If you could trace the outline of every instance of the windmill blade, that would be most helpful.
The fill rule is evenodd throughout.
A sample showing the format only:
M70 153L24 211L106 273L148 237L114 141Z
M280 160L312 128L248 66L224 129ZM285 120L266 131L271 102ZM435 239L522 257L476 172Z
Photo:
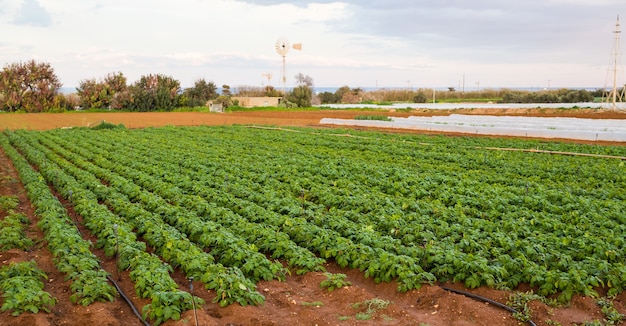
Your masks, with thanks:
M281 55L281 56L285 56L288 52L290 47L290 43L289 42L286 38L282 37L278 39L275 45L275 46L277 53Z

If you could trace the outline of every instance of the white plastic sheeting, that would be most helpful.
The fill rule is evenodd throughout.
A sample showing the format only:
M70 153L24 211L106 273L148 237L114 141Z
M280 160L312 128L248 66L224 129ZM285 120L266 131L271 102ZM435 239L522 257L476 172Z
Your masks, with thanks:
M612 119L592 119L549 117L528 117L506 116L472 115L464 115L454 114L447 116L421 117L413 116L406 118L391 117L392 121L362 120L337 119L325 118L319 122L322 124L392 128L462 133L484 135L495 135L542 138L555 138L602 141L626 142L626 120Z

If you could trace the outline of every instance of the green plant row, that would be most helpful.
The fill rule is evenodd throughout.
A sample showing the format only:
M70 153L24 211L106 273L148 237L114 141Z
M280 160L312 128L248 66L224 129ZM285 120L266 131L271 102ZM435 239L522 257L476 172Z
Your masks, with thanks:
M28 218L23 214L16 212L15 209L18 205L19 202L17 198L13 196L0 196L0 213L5 213L6 215L0 222L0 251L4 251L10 249L18 249L25 250L31 247L34 242L26 236L24 229L26 224L30 222Z
M44 290L44 285L43 281L48 279L46 274L40 269L34 261L29 262L12 263L7 266L0 267L0 291L4 299L4 303L0 309L2 311L12 310L12 315L17 316L24 312L38 313L40 311L50 312L57 300Z
M376 281L397 280L400 290L408 290L434 280L460 282L471 288L484 285L501 288L514 288L523 283L528 284L541 296L558 296L561 301L568 301L575 294L596 295L595 287L604 287L610 295L622 292L626 283L626 256L622 249L626 243L625 193L626 173L624 162L612 159L489 150L493 147L530 148L623 156L623 148L498 139L420 136L336 130L295 129L291 132L232 126L228 127L170 127L133 130L61 130L23 133L60 153L59 146L103 170L95 173L100 180L106 171L124 179L125 189L108 182L122 194L132 194L128 199L152 214L173 213L195 220L215 223L268 255L284 259L283 248L268 245L257 237L274 234L277 242L287 241L322 259L332 259L342 266L358 268ZM62 154L80 169L88 167L76 158ZM167 221L177 229L183 226Z
M213 188L204 188L194 187L194 193L206 198L211 198L214 203L218 203L224 207L257 223L261 217L262 223L269 224L273 227L282 229L301 245L320 253L323 258L335 258L341 266L350 266L365 271L367 276L373 277L376 282L387 281L398 278L399 284L399 290L404 291L420 287L421 283L434 281L434 277L421 270L415 259L407 256L400 256L386 252L380 248L373 248L361 243L354 243L350 240L342 237L335 232L314 225L301 218L285 218L248 201L247 199L237 198L226 192L212 193ZM114 158L106 158L116 166L129 166L138 171L146 168L131 165L137 158L124 162L118 161ZM175 170L177 166L169 166L167 170ZM173 180L182 180L181 176L175 176ZM185 171L185 175L190 175L191 171ZM207 179L201 182L214 182ZM161 157L161 161L165 161L165 157ZM179 184L173 186L185 186ZM150 165L148 161L145 166Z
M58 270L65 273L72 282L71 289L73 293L70 298L73 302L77 302L83 305L88 305L97 301L113 301L115 296L115 289L107 283L106 272L100 268L98 258L90 251L91 243L83 239L78 230L73 224L62 204L51 193L42 175L32 169L28 162L9 143L7 138L4 134L0 134L0 144L15 166L26 189L31 202L36 208L35 212L39 218L38 226L43 230L48 246L54 257L54 263Z
M391 253L372 252L369 246L377 247L386 251L393 251L396 245L389 239L373 239L372 232L362 232L361 228L341 222L340 216L332 216L327 213L316 217L313 222L319 226L343 231L345 236L353 238L358 243L356 249L341 249L340 245L354 246L350 242L340 239L328 240L328 235L316 240L311 241L307 238L303 243L311 243L308 245L317 245L316 251L331 243L335 244L336 248L332 249L322 249L321 254L325 258L334 257L341 266L349 266L365 270L367 276L372 276L377 282L384 281L389 281L399 276L400 285L399 289L405 291L420 285L415 279L419 277L424 281L430 281L435 278L425 273L420 272L415 260L405 255L398 256ZM247 192L238 187L244 183L246 178L237 178L237 173L233 173L236 179L227 183L221 182L221 178L206 178L212 171L201 166L179 167L173 164L165 167L169 171L180 169L186 177L198 178L201 183L210 185L209 190L222 187L227 188L239 198L229 198L230 193L211 193L196 186L189 190L206 198L214 198L214 201L222 200L227 205L232 202L239 203L236 207L246 207L245 211L237 212L243 216L255 213L253 207L269 201L262 198L253 204L245 201L253 200L259 196L253 191ZM284 213L298 221L302 213L299 203L287 203L283 200L279 205ZM134 163L133 167L137 170L145 169L155 157L134 157L127 162L117 161L114 166L123 166L144 160L146 167L142 167ZM290 198L281 194L266 196L266 198ZM171 182L184 179L180 176L172 176ZM317 229L313 229L303 233L309 233L312 238L315 234ZM185 165L192 164L193 160L186 160ZM160 161L164 163L166 157L160 156ZM380 255L380 257L373 259L371 255ZM154 153L151 149L145 152ZM302 234L298 237L307 237ZM405 272L401 266L405 266ZM425 255L421 253L419 257Z
M99 166L93 164L57 145L61 143L65 146L78 150L75 146L60 139L50 140L42 139L42 143L73 162L78 167L82 168L91 173L96 177L106 182L133 202L140 204L145 211L142 215L148 215L165 221L171 226L179 230L192 241L200 245L201 249L210 249L211 255L217 258L219 263L241 269L244 274L254 282L261 280L284 279L285 271L281 264L277 262L271 262L262 254L243 240L234 236L230 231L211 221L202 221L192 212L170 204L156 194L135 187L126 179L113 171L125 171L129 169L122 165L114 165L110 161L96 158L95 161ZM101 193L102 200L110 200L112 195L108 193ZM198 259L202 254L190 252L185 254ZM149 180L145 180L153 186L158 185L158 180L154 180L154 184ZM190 275L189 276L199 277L202 275ZM194 274L190 270L187 274ZM184 261L184 257L179 258Z
M253 157L255 164L247 162L244 155L226 165L219 166L219 157L198 157L204 164L212 167L198 173L204 174L226 172L229 186L232 190L247 180L258 180L258 174L246 174L246 171L271 171L270 166L284 165L295 156L307 156L307 164L292 164L299 169L263 179L295 184L284 193L264 194L268 202L281 198L279 207L285 208L285 198L295 198L304 187L307 207L320 206L314 216L323 216L326 206L341 216L350 217L373 228L385 227L380 232L397 238L415 247L427 242L424 267L433 271L439 278L465 282L471 288L482 284L514 287L522 281L538 286L542 296L562 291L562 299L567 300L574 293L593 293L591 288L605 283L615 291L622 291L620 237L613 237L611 242L603 241L601 234L613 234L622 228L616 203L623 202L623 193L614 181L602 183L605 161L590 160L594 165L566 164L579 158L553 157L546 161L518 154L508 155L517 161L503 165L509 170L487 163L497 174L483 172L480 177L492 186L479 189L481 182L465 183L474 188L475 193L454 194L450 187L460 185L458 176L447 177L441 170L441 160L452 165L473 163L466 159L477 153L476 149L454 145L454 153L438 146L435 151L414 151L411 156L419 161L425 178L411 186L412 176L395 167L385 168L390 162L388 152L398 146L359 140L370 151L378 154L362 159L363 146L353 146L352 141L339 142L304 136L297 139L299 150L281 148L280 141L263 142L263 150L271 155L258 158L258 152L246 147L246 155ZM566 210L577 206L590 214L585 227L560 218ZM208 138L197 132L187 134L177 128L178 133L191 143L208 144L218 139L224 144L230 144L217 137ZM568 192L546 191L549 187L536 181L556 177L560 178L554 183L574 192L570 197L563 196ZM306 154L318 151L321 146L328 146L350 160L338 158L336 164L330 151L319 159ZM571 234L577 240L555 242L553 232L557 228ZM593 205L608 206L614 219L599 218ZM520 182L517 175L527 173L521 164L529 165L532 181ZM345 169L334 169L340 165L352 169L351 179L327 172L345 173ZM506 233L501 232L503 220L491 218L505 213L512 217L504 219ZM328 190L342 191L339 198L327 197ZM480 239L487 229L492 232L484 245ZM282 188L278 186L263 187L254 186L254 191ZM149 144L153 151L164 144L158 141ZM372 196L371 189L381 191L385 196ZM459 217L477 216L459 224ZM500 153L479 155L499 159ZM174 146L168 146L168 152L183 151ZM550 160L561 167L561 171L552 168ZM537 180L532 174L548 172ZM561 260L550 270L545 265ZM304 183L293 175L306 175ZM407 199L392 206L399 196ZM504 247L496 251L492 249L494 243ZM586 177L585 185L580 187L580 177ZM558 253L546 249L557 245ZM481 166L470 169L470 177ZM248 192L241 197L256 198ZM328 187L328 180L338 180ZM298 215L303 209L291 210ZM595 224L600 228L590 233ZM221 146L232 152L233 147ZM530 223L522 223L530 216ZM575 196L590 199L579 200ZM237 139L235 134L227 137ZM349 194L344 189L353 189ZM519 239L510 235L519 234ZM257 140L262 136L255 134Z
M443 256L439 255L444 260L436 261L443 265L442 268L437 270L442 278L450 277L456 280L465 280L467 285L473 287L483 284L494 285L500 282L503 277L506 276L500 267L496 266L488 266L483 259L475 259L473 255L467 255L463 253L454 253ZM386 272L380 277L374 276L375 280L389 280L395 278L397 272L388 269L386 264L389 263L389 258L381 259L382 263L382 269ZM237 185L241 183L241 179L236 179L231 182L230 188L237 188ZM450 267L443 267L446 266L452 266L454 273L454 277L445 276ZM255 198L249 193L237 194L242 198ZM375 263L371 269L375 271L381 268L379 263ZM201 175L208 172L200 170L199 167L195 167L190 170L197 170ZM464 270L478 270L479 272L473 272L468 275ZM356 234L372 234L372 232L353 232ZM245 207L249 207L250 205L243 203L237 206ZM175 170L175 166L164 168L167 170ZM220 194L209 197L224 197ZM301 212L296 205L296 209L291 211ZM368 263L375 260L369 259L365 259ZM339 259L338 262L345 263L345 260ZM512 282L518 282L515 278L511 278ZM486 269L477 269L483 266L487 266ZM423 259L424 255L423 252L419 257ZM189 175L189 171L185 171L185 175ZM387 243L387 241L378 241L381 243ZM125 165L125 162L117 165ZM193 191L197 193L198 188ZM285 196L274 196L282 198ZM368 270L366 275L370 275ZM173 179L182 179L178 177ZM393 258L390 262L393 264ZM429 261L432 258L428 257ZM150 153L156 151L152 150ZM239 173L232 173L236 175ZM317 218L318 221L322 219ZM328 219L331 221L334 219Z
M324 270L323 264L324 260L316 257L312 253L289 240L289 236L274 229L251 223L231 211L221 210L197 196L186 194L176 186L135 169L135 159L120 161L120 157L106 157L106 151L101 152L104 157L92 155L98 151L87 143L83 143L81 148L75 146L61 138L55 137L52 141L67 147L81 154L84 160L92 160L102 168L98 173L99 177L109 180L110 175L117 173L130 178L137 184L152 192L140 191L136 188L126 187L126 194L143 203L144 207L160 215L172 225L182 230L195 242L211 249L211 253L217 256L221 263L239 267L254 280L277 277L282 278L283 271L278 263L270 263L256 252L257 248L271 253L274 258L285 259L289 265L297 268L298 275L310 271ZM93 152L86 154L84 148L91 148ZM235 232L248 240L234 236ZM212 214L203 219L202 214ZM167 205L167 201L175 205ZM154 194L160 194L161 198Z
M359 115L354 117L355 120L367 120L386 121L392 121L392 119L387 116L383 115Z
M366 230L382 226L386 227L380 230L395 237L400 236L410 244L421 244L424 239L428 249L428 264L440 265L438 269L434 269L442 279L466 280L468 286L475 287L483 284L494 285L501 282L507 282L508 286L514 287L522 281L542 285L540 290L544 295L562 291L565 299L571 296L573 291L566 288L574 286L576 292L589 293L590 287L602 283L599 279L600 274L608 277L612 286L619 284L619 270L624 266L616 263L606 275L604 271L608 267L606 259L610 262L619 262L621 253L618 249L621 242L620 237L614 238L613 243L607 243L597 236L607 231L612 234L618 230L624 229L621 225L610 220L600 219L593 223L604 223L602 230L597 230L597 235L590 238L588 230L568 223L558 217L569 207L574 207L571 199L555 192L549 194L550 198L539 196L526 196L529 211L522 213L541 217L547 213L552 214L543 219L533 219L528 223L519 225L519 218L503 221L510 224L511 232L497 232L502 225L493 222L503 223L501 219L465 219L475 225L453 225L459 222L457 214L488 217L492 214L497 216L506 213L502 208L509 207L513 210L520 206L517 202L522 196L513 197L487 193L483 196L491 200L467 197L472 200L460 203L449 196L453 194L449 189L458 183L458 178L447 178L438 180L427 174L424 180L430 182L437 180L437 184L430 185L425 189L408 184L404 181L390 183L386 182L389 178L375 176L392 176L399 174L394 170L385 171L385 161L377 162L384 155L376 155L368 158L373 164L359 166L357 171L364 171L362 175L352 175L352 180L359 180L359 184L347 179L341 180L341 187L337 187L340 182L333 182L331 189L355 189L350 193L336 198L329 202L320 201L324 193L317 193L308 188L305 194L321 208L319 214L326 214L321 210L329 208L340 208L338 216L351 216L361 222L367 223ZM555 243L564 262L555 266L561 271L546 271L545 267L535 265L534 259L548 264L555 259L546 250L536 251L538 245L555 246L552 233L555 227L580 236L576 242L565 240ZM334 162L326 157L318 163L314 158L309 158L312 172L299 170L307 176L307 187L330 189L323 184L342 176L324 174L328 166L333 166ZM480 238L484 227L489 227L498 237L498 244L508 244L507 250L523 249L509 255L503 255L496 261L502 251L492 251L492 245L482 245L475 240ZM366 189L379 189L388 194L381 198L381 211L370 209L380 199L369 191L358 194L358 187L363 185L361 180L368 181ZM524 183L516 182L516 177L496 176L500 182L519 185L520 194L524 194ZM606 194L618 200L624 196L613 183L609 183L604 189L614 192ZM407 200L399 203L395 208L382 204L395 202L399 196L409 196L417 193L416 201ZM446 197L435 206L428 208L428 202L439 191ZM545 232L534 237L532 227L536 228L535 221L543 221ZM605 200L596 192L583 193L579 191L585 187L573 186L570 187L583 195ZM452 246L444 249L433 245L433 241L453 240ZM481 211L494 200L506 199L503 203L494 205L486 214ZM591 214L596 215L593 208L588 205L594 201L579 202L581 208L588 208ZM522 242L510 237L515 231L520 232L526 240ZM594 270L599 274L591 275L577 270L577 266L582 266L585 271ZM284 177L285 182L302 179L287 177L297 173L291 172ZM415 220L416 224L412 227L406 224L409 219L398 217L405 216ZM616 221L620 221L619 209L611 211ZM432 163L434 172L441 167L441 161ZM480 257L485 255L492 256L496 264ZM599 175L598 170L585 167L586 171ZM524 274L513 274L530 264ZM430 215L445 221L438 220L433 226ZM578 164L574 166L578 176L582 170ZM360 153L354 153L347 156L354 160ZM480 232L473 233L472 227L481 227ZM306 148L301 151L314 152L314 148ZM341 161L336 164L346 165L351 163L347 159L348 163ZM588 255L592 253L601 254L593 258ZM535 256L531 260L523 257L525 255ZM236 166L236 162L220 169ZM243 175L242 179L255 179L252 177ZM615 207L614 203L609 200L606 204ZM413 215L411 209L423 216ZM382 148L378 146L370 150L375 151ZM457 246L460 246L461 252L455 252ZM262 163L270 158L258 159ZM518 173L518 167L514 166L514 173ZM240 184L241 180L232 180L236 184ZM430 190L434 185L442 188ZM543 188L543 186L535 186L533 181L533 188ZM277 156L278 148L271 155ZM307 200L307 207L314 206ZM368 170L372 165L377 170ZM411 179L409 174L402 179ZM344 206L353 202L357 205ZM476 269L484 265L486 269ZM565 280L575 280L574 284ZM318 166L327 166L321 170ZM567 258L570 252L573 258ZM566 205L559 205L559 200ZM477 205L474 210L470 205ZM379 217L388 216L384 220ZM370 223L363 220L369 218ZM421 239L416 238L421 233ZM573 184L578 180L571 180ZM528 236L524 233L528 229ZM488 241L494 243L490 237ZM613 290L620 290L619 286ZM528 183L525 190L528 192ZM596 243L585 244L591 241ZM610 227L604 229L609 223ZM318 147L320 142L316 140ZM279 194L279 198L285 198ZM362 195L364 199L358 199Z
M215 290L217 294L215 301L224 306L236 302L243 305L260 303L264 299L262 295L255 291L256 285L244 276L238 268L234 267L227 268L220 264L215 262L213 257L196 246L176 229L166 224L157 216L130 202L126 196L115 191L113 187L104 187L97 178L88 172L77 168L54 153L49 151L41 145L33 144L40 150L47 153L47 158L69 173L73 174L85 188L89 189L115 213L126 220L147 243L154 247L157 254L164 260L169 262L175 267L180 267L187 275L205 283L206 288ZM120 188L130 188L137 187L120 178L111 181Z
M171 266L162 263L156 255L147 253L145 244L138 241L130 226L122 219L114 215L104 206L98 203L98 199L92 193L85 190L72 178L66 175L45 157L42 152L36 150L27 143L26 139L15 133L10 133L10 140L44 173L40 178L49 180L58 191L73 203L76 213L81 215L85 221L85 226L98 237L97 245L103 248L107 256L119 255L119 269L130 270L130 277L133 281L137 295L143 298L150 298L151 302L143 306L144 318L152 319L156 325L170 319L178 320L183 312L192 308L192 296L187 292L178 290L178 286L169 274L173 271ZM87 279L83 282L77 282L77 285L87 285L98 280L97 275L89 275L93 280ZM62 241L65 237L60 234L58 238L51 237L52 241ZM97 284L93 284L85 289L92 290L98 289ZM68 220L65 226L72 225L73 221ZM198 303L202 304L202 299L194 298ZM72 286L72 289L80 290L77 286Z

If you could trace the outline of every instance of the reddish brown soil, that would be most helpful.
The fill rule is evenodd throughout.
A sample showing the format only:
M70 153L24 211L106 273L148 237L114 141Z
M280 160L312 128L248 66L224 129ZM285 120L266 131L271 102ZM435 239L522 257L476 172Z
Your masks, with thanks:
M465 114L515 115L528 116L550 116L573 117L603 119L626 119L626 111L610 111L595 109L573 109L569 110L555 109L468 109L446 110L428 110L424 109L407 112L383 111L340 110L298 111L291 112L265 111L222 113L203 113L191 112L169 113L164 112L138 113L118 113L114 112L100 113L88 113L84 112L57 114L53 113L27 114L0 114L0 130L9 129L22 129L41 130L68 127L88 126L103 121L115 124L123 124L129 128L139 128L153 126L178 125L212 125L255 124L284 126L288 125L307 126L317 126L321 118L342 118L351 119L358 115L379 114L402 117L419 115L423 116L448 115L452 113Z
M212 302L214 292L203 290L202 284L194 282L194 294L204 298L207 303L196 311L199 325L421 325L521 325L511 314L498 307L443 290L439 285L425 286L419 290L399 294L394 283L376 284L357 270L342 269L332 262L325 266L329 272L346 274L352 286L328 292L318 286L325 277L322 273L309 273L302 276L290 275L285 282L259 282L258 289L266 296L266 302L259 307L233 305L223 308ZM41 232L36 226L37 218L13 165L0 149L0 195L16 195L20 201L20 210L32 220L26 235L34 239L39 239L30 251L10 250L0 253L1 265L34 259L48 275L45 290L51 293L58 301L51 313L25 314L13 318L9 312L0 313L0 325L141 325L127 305L118 297L114 302L98 303L85 307L71 303L69 283L56 269ZM360 114L368 114L361 111L315 111L311 112L260 112L219 114L197 113L136 113L18 114L0 114L0 129L47 129L59 127L82 126L102 120L134 128L138 127L172 125L197 125L246 124L316 126L323 117L350 118ZM593 298L576 296L567 307L552 308L535 301L531 302L532 320L538 325L554 325L558 322L562 325L573 325L604 318ZM626 119L626 113L576 110L571 112L538 110L500 110L494 111L456 110L455 113L486 114L572 116L581 117ZM356 315L364 309L354 309L353 304L376 298L389 301L388 307L372 315L372 319L367 321L357 320ZM148 301L136 298L127 271L121 274L120 286L140 310ZM468 291L505 304L511 292L483 288ZM114 259L104 257L100 250L93 250L103 262L103 267L117 279ZM187 311L179 322L166 322L165 325L196 325L194 311ZM626 313L626 294L621 294L614 302L621 313ZM189 289L185 276L178 272L173 275L182 289ZM451 113L439 111L416 111L409 113L429 115ZM453 288L466 290L462 284L444 284ZM85 238L96 241L86 230L82 229ZM400 116L410 115L407 113L389 113ZM528 287L520 287L517 291L528 291ZM320 303L318 307L314 306L315 301ZM79 222L81 216L74 216ZM71 216L73 211L68 207Z

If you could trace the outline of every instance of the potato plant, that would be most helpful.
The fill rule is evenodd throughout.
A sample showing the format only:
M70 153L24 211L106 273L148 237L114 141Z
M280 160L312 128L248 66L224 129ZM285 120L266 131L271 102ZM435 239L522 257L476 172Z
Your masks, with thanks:
M4 132L20 154L17 159L39 167L40 176L71 202L108 256L119 254L121 269L129 269L138 295L147 299L162 291L169 291L164 300L155 297L145 310L150 319L162 321L178 317L177 312L186 310L181 301L166 298L183 296L167 274L174 268L204 283L219 304L261 304L265 298L255 290L258 280L282 279L289 272L325 271L324 262L332 260L342 267L357 269L376 282L397 281L399 291L408 291L436 281L460 282L469 287L514 288L523 283L532 286L541 297L553 296L566 303L574 294L597 295L596 288L605 287L608 296L622 292L626 285L625 244L626 167L618 159L493 150L497 147L526 148L626 156L626 149L614 145L606 147L518 140L404 135L338 130L295 129L291 132L234 126L226 127L170 127L141 129L24 131ZM145 243L154 248L154 254L145 253Z

